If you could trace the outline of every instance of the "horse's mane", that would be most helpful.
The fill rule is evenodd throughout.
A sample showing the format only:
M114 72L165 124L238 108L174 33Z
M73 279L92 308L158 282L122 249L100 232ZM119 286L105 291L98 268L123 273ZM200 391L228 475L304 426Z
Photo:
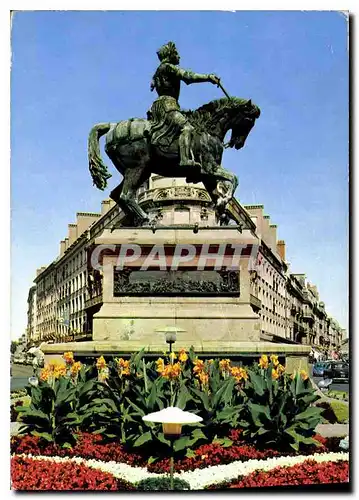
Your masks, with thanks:
M235 97L229 99L226 97L213 100L195 110L190 110L184 111L184 113L191 123L198 129L202 131L208 131L210 123L216 124L217 120L216 115L224 108L229 106L238 109L246 107L249 102L249 100ZM259 108L252 104L252 109L246 108L246 114L251 115L259 112Z

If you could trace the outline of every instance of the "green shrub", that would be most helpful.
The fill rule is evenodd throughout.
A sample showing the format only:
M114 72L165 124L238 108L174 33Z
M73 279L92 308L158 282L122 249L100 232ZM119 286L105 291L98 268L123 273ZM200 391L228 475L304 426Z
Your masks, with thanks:
M82 409L87 403L88 391L95 386L96 380L91 373L91 369L82 366L80 371L74 377L70 373L70 369L66 370L66 365L52 364L52 368L45 368L46 375L49 374L46 380L39 380L37 386L30 385L25 388L31 398L30 406L18 406L15 410L19 413L18 420L22 425L19 430L20 435L25 433L40 437L50 442L69 447L76 442L76 432L83 420Z
M141 491L162 491L166 490L166 491L170 490L170 478L166 476L162 476L164 477L149 478L142 480L136 484L137 489ZM190 486L188 482L175 476L174 481L174 490L190 490Z
M184 427L181 437L174 442L174 451L177 457L185 455L189 448L226 436L230 428L237 427L240 408L238 395L234 389L235 379L228 374L221 374L218 360L213 362L198 360L192 348L188 353L178 353L180 360L171 364L168 354L163 360L149 361L144 360L144 350L131 356L129 362L122 359L110 361L102 370L107 370L108 377L104 383L98 386L100 393L89 404L85 414L87 428L110 439L120 436L121 442L131 449L141 450L143 454L153 455L154 440L157 456L167 456L170 451L170 443L164 436L161 425L144 422L141 418L149 413L157 411L172 405L199 415L203 418L203 423Z
M238 423L244 428L243 436L259 447L269 446L284 449L290 447L297 451L301 445L319 444L311 437L315 434L315 428L321 421L322 409L311 405L320 398L315 393L308 375L303 371L290 376L284 372L279 364L276 356L272 356L270 362L267 356L262 356L259 366L254 366L249 372L249 379L244 388L246 402L241 413L242 420Z
M200 360L191 347L188 353L181 349L170 361L169 353L155 361L145 359L143 350L132 355L130 360L114 359L107 362L101 355L95 366L83 367L75 378L69 373L69 366L74 367L72 354L66 352L67 372L61 369L56 377L49 379L46 366L42 373L47 374L37 387L27 387L32 399L30 407L19 410L24 427L20 430L66 446L74 444L77 430L96 433L108 440L118 440L129 449L154 459L170 455L170 443L164 436L161 425L143 421L142 416L170 406L175 406L201 416L203 423L183 426L181 437L174 442L175 459L191 455L191 448L207 443L218 442L225 446L232 444L226 437L230 429L242 427L244 438L258 446L273 446L298 450L300 445L312 445L315 426L320 422L322 409L312 406L318 397L314 392L307 374L301 372L291 378L279 363L276 356L264 356L251 367L247 368L232 365L230 360Z

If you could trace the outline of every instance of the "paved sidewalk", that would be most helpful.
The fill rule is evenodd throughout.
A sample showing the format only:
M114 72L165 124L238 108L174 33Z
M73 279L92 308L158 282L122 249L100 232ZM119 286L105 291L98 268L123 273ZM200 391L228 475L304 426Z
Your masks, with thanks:
M324 437L344 437L348 435L349 433L349 424L319 424L316 428L316 432Z

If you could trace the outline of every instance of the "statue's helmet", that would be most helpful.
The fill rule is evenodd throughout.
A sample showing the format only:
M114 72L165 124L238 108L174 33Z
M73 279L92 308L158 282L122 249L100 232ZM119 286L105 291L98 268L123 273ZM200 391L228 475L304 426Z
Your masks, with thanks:
M178 56L178 52L174 42L170 41L168 43L164 45L157 51L157 55L160 61L163 62L166 60L172 60L174 56L175 57Z

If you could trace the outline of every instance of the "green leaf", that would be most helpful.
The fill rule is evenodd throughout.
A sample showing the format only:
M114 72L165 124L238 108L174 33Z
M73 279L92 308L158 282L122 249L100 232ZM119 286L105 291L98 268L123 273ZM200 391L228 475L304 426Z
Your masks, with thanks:
M190 388L193 393L198 396L204 407L207 412L210 411L209 399L207 394L193 387Z
M187 388L184 384L182 384L177 399L176 406L181 409L185 409L187 402L191 400L192 398Z
M253 387L255 393L261 396L264 394L264 381L262 376L251 371L249 371L250 377L250 381Z
M299 398L298 397L298 401L304 403L302 404L308 405L316 401L321 398L316 394L307 394L309 395L305 395Z
M139 436L136 440L133 445L134 447L138 447L142 445L147 442L152 440L152 436L150 431L148 431L143 434Z
M24 413L23 417L34 417L48 421L49 421L48 416L43 412L39 410L36 410L27 408L25 413L24 411Z
M193 430L191 434L193 435L191 436L197 440L199 439L203 439L207 440L207 438L203 432L199 429L198 428L194 430Z
M118 411L118 409L116 405L112 399L108 398L95 398L91 403L103 405L104 404L108 405L112 411L117 413Z
M268 406L265 406L257 404L252 404L254 403L250 402L249 401L248 406L250 410L253 421L256 422L262 423L266 420L270 422L272 420L271 417Z
M37 437L40 437L45 439L46 441L51 442L53 441L53 438L51 434L49 433L44 432L32 431L31 434Z
M185 456L188 458L193 458L197 455L196 454L193 450L189 448L187 451Z
M163 433L161 432L160 431L157 435L157 439L161 442L169 446L170 445L170 441L166 439L165 438Z
M314 407L310 407L305 410L305 411L298 414L293 418L296 420L303 420L307 419L311 417L316 417L320 416L321 412L322 412L320 408Z
M228 378L215 395L213 399L213 406L217 406L219 402L226 404L226 403L230 403L232 397L234 385L235 385L235 381L234 378Z
M125 398L126 400L130 405L133 408L142 416L145 416L145 412L139 407L134 403L127 397Z
M269 432L269 429L265 429L264 427L260 427L257 432L257 433L259 436L265 434Z
M156 402L157 396L157 388L155 383L153 383L152 386L151 391L147 399L147 404L148 410L152 410L153 409Z
M183 436L175 441L174 444L174 451L180 451L192 445L194 441L187 436Z
M153 463L158 460L158 457L156 457L150 456L147 462L148 466L149 465Z
M102 427L96 430L91 434L94 434L95 435L104 433L106 431L106 427Z
M228 438L217 438L217 437L213 439L212 443L214 444L218 444L223 447L228 447L232 446L233 442L233 441Z

